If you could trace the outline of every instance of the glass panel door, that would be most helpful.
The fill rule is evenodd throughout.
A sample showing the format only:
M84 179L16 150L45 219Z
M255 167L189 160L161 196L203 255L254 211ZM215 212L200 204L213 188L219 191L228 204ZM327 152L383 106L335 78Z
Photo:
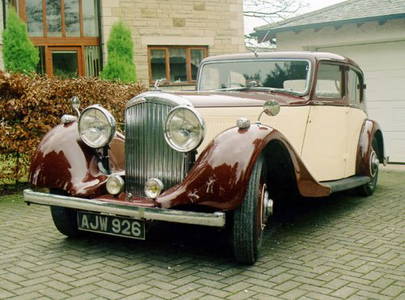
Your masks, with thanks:
M50 76L54 76L62 78L72 78L77 77L82 75L81 54L81 47L48 47L48 57L50 61L50 65L48 67L48 73Z

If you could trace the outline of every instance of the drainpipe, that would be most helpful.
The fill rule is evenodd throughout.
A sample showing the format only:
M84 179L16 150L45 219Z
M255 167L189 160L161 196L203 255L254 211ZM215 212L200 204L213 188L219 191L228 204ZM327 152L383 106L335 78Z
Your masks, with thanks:
M102 10L101 8L102 4L102 0L98 0L100 1L97 1L98 19L99 34L100 44L100 71L102 71L104 66L103 53L104 43L102 27Z
M6 29L6 0L2 0L2 4L3 20L3 29Z

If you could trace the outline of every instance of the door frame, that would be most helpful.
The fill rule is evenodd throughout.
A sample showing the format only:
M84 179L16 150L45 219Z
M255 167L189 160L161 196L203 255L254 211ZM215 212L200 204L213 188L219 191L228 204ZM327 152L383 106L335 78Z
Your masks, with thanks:
M80 46L48 46L46 47L45 48L45 58L46 74L51 77L54 76L53 73L52 51L64 51L62 50L71 51L77 51L77 60L78 72L78 76L84 76L83 54L82 47Z

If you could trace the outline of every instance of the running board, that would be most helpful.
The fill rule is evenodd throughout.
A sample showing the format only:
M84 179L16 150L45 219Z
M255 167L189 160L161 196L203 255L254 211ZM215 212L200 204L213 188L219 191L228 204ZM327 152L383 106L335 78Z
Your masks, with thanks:
M351 177L333 181L325 181L320 183L331 188L331 193L337 192L350 189L366 184L370 182L370 177L366 176L353 176Z

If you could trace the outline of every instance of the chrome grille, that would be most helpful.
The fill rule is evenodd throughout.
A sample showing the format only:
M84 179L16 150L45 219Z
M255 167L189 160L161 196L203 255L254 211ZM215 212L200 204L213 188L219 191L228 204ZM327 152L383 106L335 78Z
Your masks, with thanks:
M143 100L126 108L125 122L126 130L125 128L126 141L125 145L126 155L126 190L135 195L144 196L144 184L150 177L158 178L163 182L165 190L166 189L180 182L185 176L187 162L184 154L176 151L169 147L164 138L164 123L169 112L174 107L168 103L166 104L161 101L154 102L151 100Z

